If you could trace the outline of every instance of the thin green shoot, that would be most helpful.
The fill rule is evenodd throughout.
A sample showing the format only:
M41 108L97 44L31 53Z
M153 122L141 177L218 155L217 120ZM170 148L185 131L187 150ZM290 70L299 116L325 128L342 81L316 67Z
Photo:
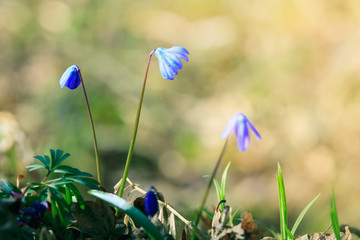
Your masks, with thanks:
M213 214L211 214L208 210L204 209L204 212L211 218L209 219L213 219Z
M303 218L309 209L312 205L318 198L321 195L319 194L302 210L302 211L299 215L294 224L291 231L291 234L294 235L297 229Z
M330 214L331 222L334 233L337 240L341 240L340 234L340 230L336 205L334 190L333 189L331 200L331 207Z
M218 203L219 202L223 200L227 200L225 199L226 185L226 181L228 170L230 166L231 163L229 162L225 168L222 175L221 181L220 185L219 183L214 176L213 181L215 188L218 199ZM224 206L225 206L225 203L222 203L220 206L221 211L222 211Z
M225 168L223 172L221 181L220 190L220 197L219 201L223 200L227 200L225 199L226 185L226 181L228 170L230 166L231 162L229 162ZM220 209L223 210L223 208L225 205L225 203L224 203L220 205Z
M281 169L279 162L278 164L278 173L277 178L279 197L279 201L280 221L280 228L282 240L287 240L288 234L287 228L288 230L287 221L287 209L286 200L285 189L282 172Z
M239 207L232 215L230 219L228 224L229 226L234 223L234 220L240 209Z

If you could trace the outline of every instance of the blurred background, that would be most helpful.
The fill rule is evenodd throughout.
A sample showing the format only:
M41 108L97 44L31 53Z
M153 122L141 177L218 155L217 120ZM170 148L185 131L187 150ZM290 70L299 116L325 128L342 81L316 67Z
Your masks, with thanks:
M233 135L218 174L219 179L226 164L231 161L227 184L227 203L236 209L253 211L254 217L279 230L278 198L276 178L277 162L281 163L285 181L290 227L301 211L317 194L321 195L299 227L298 234L324 231L330 222L330 194L335 189L340 222L359 227L360 215L360 188L359 184L360 158L360 8L357 0L310 1L275 0L261 1L236 0L130 1L109 0L99 1L41 0L35 1L1 0L0 7L0 176L14 182L17 174L25 174L24 182L32 180L24 166L34 162L33 155L49 154L49 148L61 149L72 154L65 163L96 174L90 126L81 89L61 89L58 82L63 72L72 64L80 66L87 90L97 133L105 185L109 192L122 176L149 53L157 47L183 46L190 51L189 60L173 81L161 79L156 57L152 59L135 150L129 177L144 189L154 185L176 209L190 219L199 205L208 180L202 176L210 174L224 143L220 136L229 118L240 109L252 122L264 138L258 142L252 133L249 149L240 153ZM217 205L214 189L206 205L209 209Z

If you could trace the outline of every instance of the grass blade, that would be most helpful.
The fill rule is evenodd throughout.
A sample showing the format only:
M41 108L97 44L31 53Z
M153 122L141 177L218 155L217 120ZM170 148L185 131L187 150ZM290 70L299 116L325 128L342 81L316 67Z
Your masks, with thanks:
M226 184L226 179L229 167L230 167L231 162L229 162L223 172L221 182L221 192L220 190L221 196L221 200L225 200L225 196Z
M222 200L221 197L221 191L218 181L214 178L213 177L213 181L215 188L218 198L218 202L220 202Z
M229 221L228 225L231 225L229 224L234 223L235 216L237 215L240 210L240 208L238 208L232 215L230 220Z
M294 235L300 223L307 212L312 205L317 199L320 195L321 194L318 194L302 211L296 220L293 227L291 231L291 234Z
M133 206L123 199L113 194L100 191L96 190L90 190L88 193L114 206L118 208L123 212L131 217L135 223L136 224L142 226L150 237L153 239L158 240L164 239L163 235L162 235L153 223L139 210Z
M281 232L282 240L287 240L287 212L286 199L284 183L281 168L279 162L278 165L278 174L277 178L279 195L279 201L280 221L280 228Z
M331 208L330 215L332 227L337 240L341 240L340 234L340 230L338 218L336 206L334 190L333 189L331 200Z
M287 228L286 227L287 235L289 238L289 239L294 240L295 239L293 235L289 229Z

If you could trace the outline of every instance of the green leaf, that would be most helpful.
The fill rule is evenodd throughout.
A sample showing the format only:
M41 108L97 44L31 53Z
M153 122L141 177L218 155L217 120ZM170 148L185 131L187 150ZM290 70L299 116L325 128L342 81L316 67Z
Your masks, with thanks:
M291 234L294 235L297 229L303 218L309 209L312 205L318 198L321 195L319 194L302 210L302 211L296 220L293 227L291 231Z
M50 198L53 205L53 200L56 204L56 207L59 218L61 222L64 226L69 224L69 222L74 220L70 213L70 209L66 201L62 195L55 189L51 187L49 187L50 194Z
M53 173L61 173L68 174L76 176L87 177L92 177L94 176L89 173L80 171L79 169L71 167L66 165L61 165L63 166L58 166L54 168Z
M278 174L277 178L279 195L279 200L280 220L280 228L281 232L282 240L287 240L287 231L288 227L287 226L287 211L286 200L285 189L282 172L281 169L279 162L278 165Z
M70 189L77 200L77 202L81 209L85 209L85 203L82 196L80 191L79 190L74 184L70 183L66 185L70 188Z
M212 219L213 219L213 214L212 214L208 211L206 209L202 210Z
M65 199L68 206L70 206L72 202L72 198L71 191L68 185L66 184L64 185L65 189Z
M232 215L230 221L229 219L229 224L234 222L234 220L240 209L239 207Z
M43 168L43 169L47 169L46 168L43 164L31 164L25 167L30 169L28 170L31 171L32 171Z
M336 204L334 191L333 189L331 200L331 206L330 215L332 227L337 240L341 240L340 234L340 230L338 218L336 206Z
M50 156L44 155L44 157L46 161L47 163L48 161L49 166L49 170L53 169L52 168L52 163L51 158L48 157Z
M43 163L46 168L46 169L50 170L50 160L49 158L45 158L42 156L34 156L35 159L37 159Z
M229 167L230 167L231 162L229 162L224 170L222 175L221 186L221 200L225 200L225 196L226 184L226 179Z
M101 199L110 204L118 208L123 212L131 217L135 223L136 224L142 226L149 236L153 239L159 240L164 239L164 237L159 231L153 223L139 210L133 206L123 199L113 194L108 193L95 190L90 190L88 193L96 197Z
M0 181L0 187L1 191L7 195L9 195L13 192L12 191L19 193L21 193L21 191L16 187L12 184L6 180L4 180L4 179Z
M54 149L50 149L51 159L50 169L53 169L55 165L56 161L55 150Z
M73 180L71 179L65 178L67 177L63 177L55 181L50 183L49 185L54 186L66 184L73 183Z
M72 181L79 183L88 187L91 189L99 189L99 185L98 181L92 178L82 177L66 177L66 179L70 180L74 180Z
M67 153L63 155L62 156L63 152L63 151L58 149L57 151L56 149L56 153L54 152L55 157L54 157L53 161L54 161L53 167L55 168L57 166L63 161L69 157L70 155L71 154Z
M218 182L214 177L213 180L213 181L215 188L218 198L218 202L220 202L222 200L221 197L221 191L220 186Z

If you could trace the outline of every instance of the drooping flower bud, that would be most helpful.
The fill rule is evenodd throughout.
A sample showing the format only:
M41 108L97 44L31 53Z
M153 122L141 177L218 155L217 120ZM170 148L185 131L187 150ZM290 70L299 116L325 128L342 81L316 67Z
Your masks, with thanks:
M151 187L149 191L146 193L144 201L145 207L146 212L148 216L152 217L158 212L159 208L158 200L156 195L155 188L153 187Z
M67 68L60 79L59 83L62 89L65 86L72 90L76 89L80 84L81 82L81 78L80 69L77 65L73 65L68 68Z

